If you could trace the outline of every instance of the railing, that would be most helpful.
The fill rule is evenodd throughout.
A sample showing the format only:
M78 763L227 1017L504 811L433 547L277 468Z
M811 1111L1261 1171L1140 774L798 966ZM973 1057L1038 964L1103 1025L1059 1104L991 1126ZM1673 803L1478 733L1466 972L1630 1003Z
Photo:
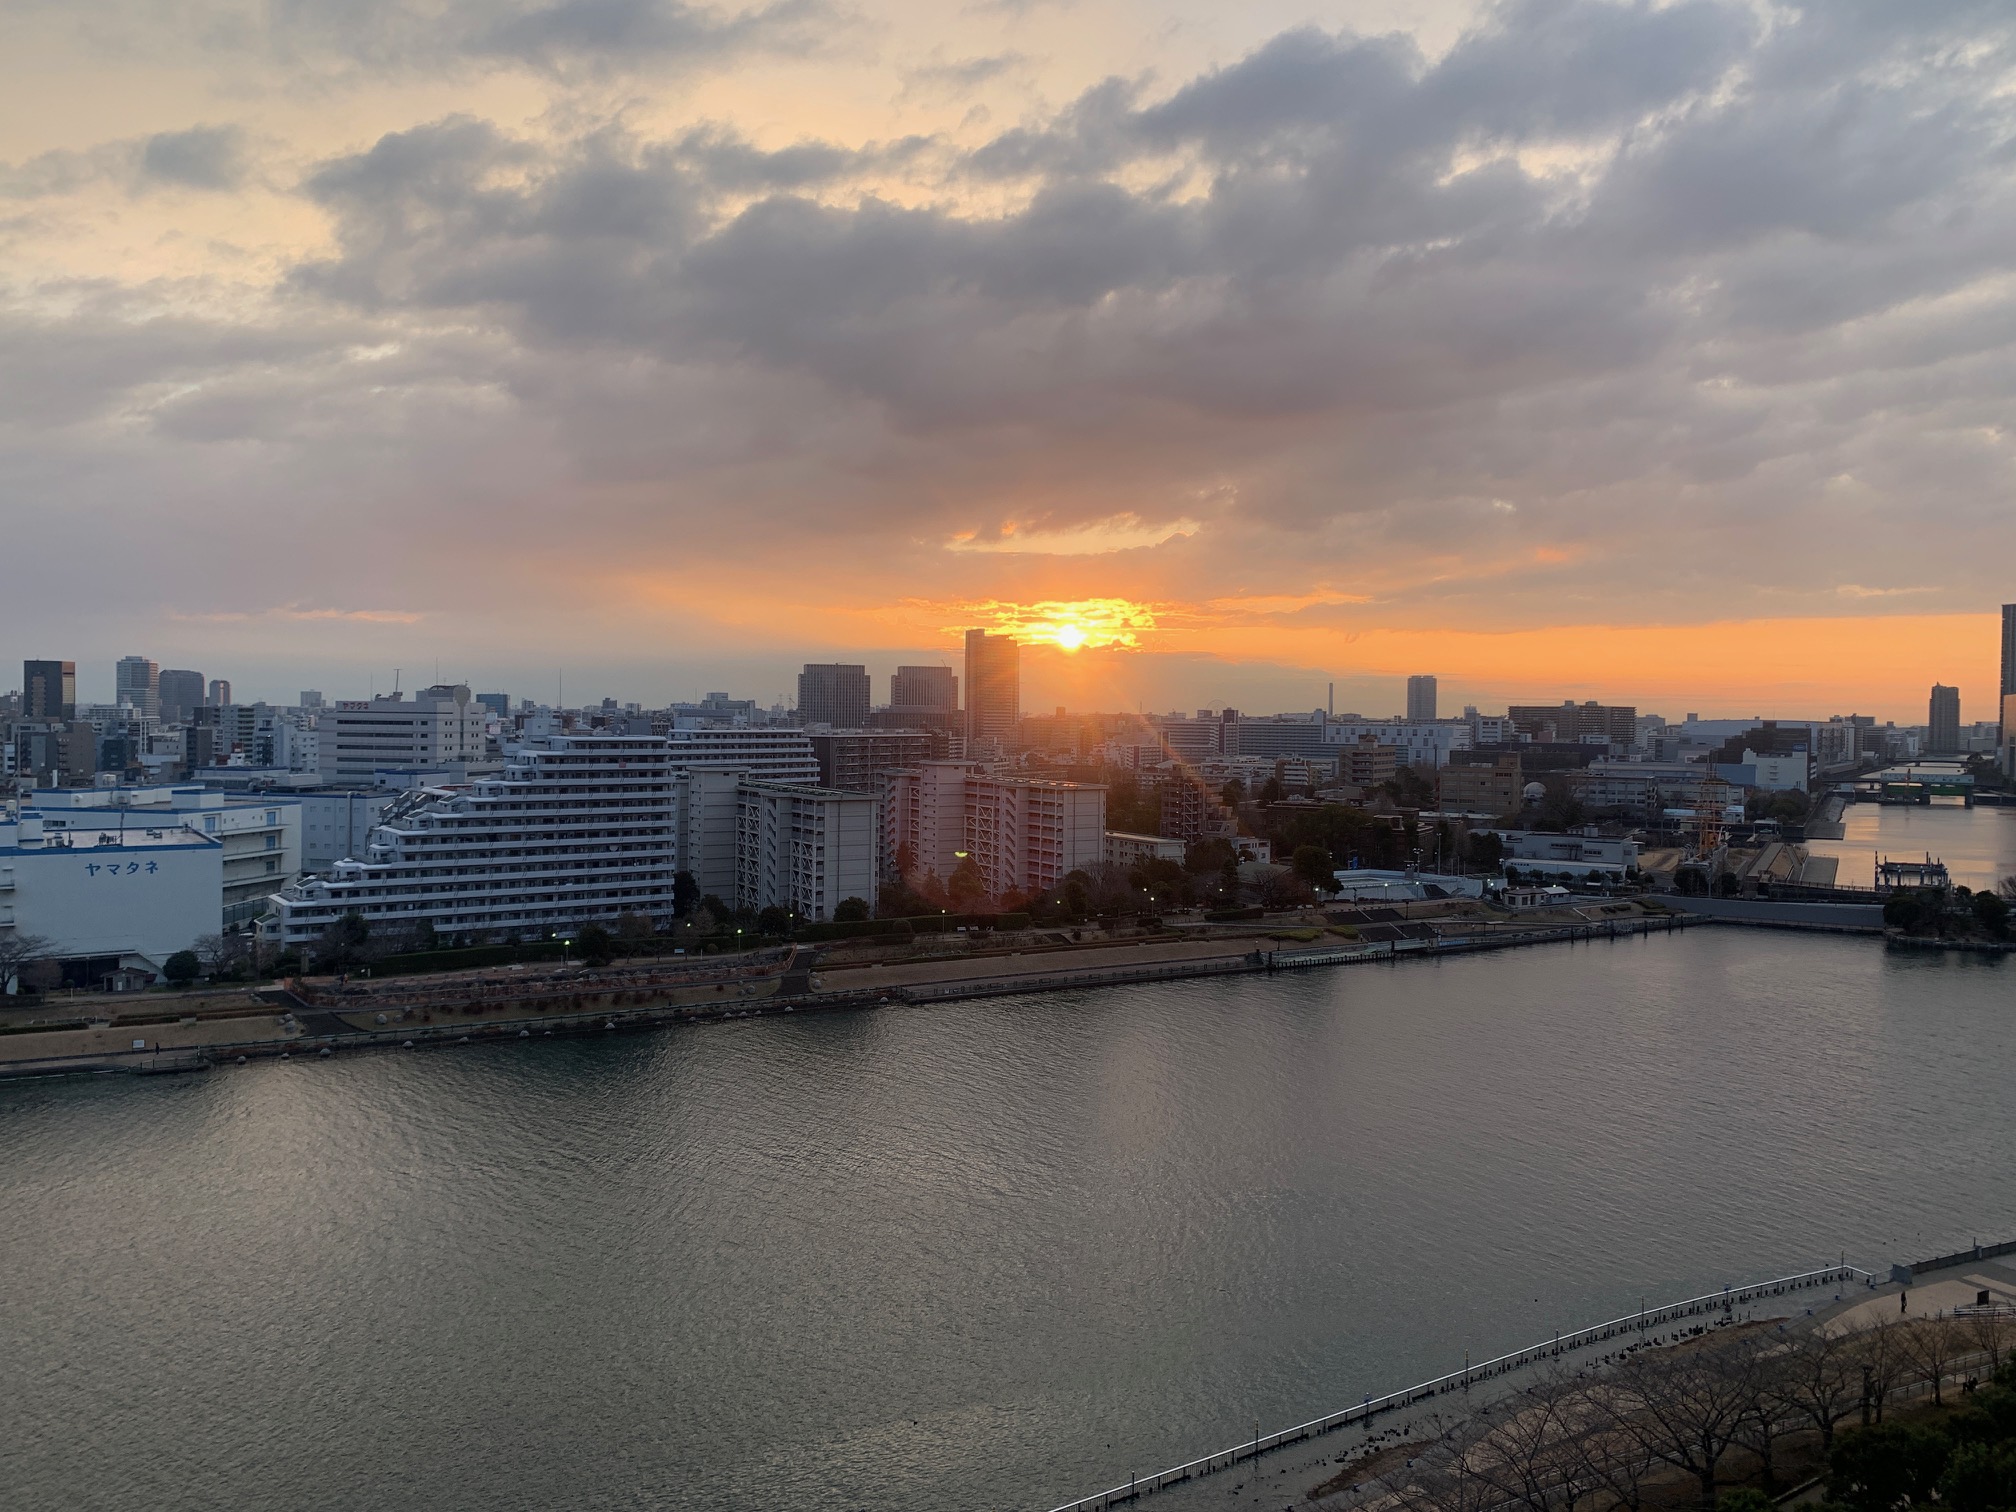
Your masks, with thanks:
M1873 1287L1876 1278L1869 1272L1846 1264L1742 1286L1672 1303L1568 1333L1381 1397L1367 1397L1363 1402L1289 1428L1256 1436L1250 1441L1058 1506L1052 1512L1096 1512L1155 1491L1257 1458L1260 1454L1441 1395L1595 1344L1627 1336L1642 1341L1650 1331L1682 1319L1710 1313L1731 1314L1736 1307L1770 1296L1857 1281Z

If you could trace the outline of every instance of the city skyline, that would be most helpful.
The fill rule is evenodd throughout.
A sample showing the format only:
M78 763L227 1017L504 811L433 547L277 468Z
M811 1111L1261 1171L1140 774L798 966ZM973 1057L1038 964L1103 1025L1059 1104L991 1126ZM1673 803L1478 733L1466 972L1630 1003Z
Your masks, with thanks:
M292 6L256 16L215 0L167 14L96 0L16 17L0 163L12 215L1 475L22 560L90 565L118 594L79 594L67 570L21 575L0 610L0 640L95 667L141 646L164 667L223 667L266 696L434 663L486 684L531 685L558 667L649 700L728 681L778 692L802 661L954 658L963 630L1037 624L1053 605L1101 606L1133 644L1028 658L1030 706L1190 706L1437 669L1446 700L1509 703L1557 688L1714 712L1856 707L1903 719L1936 680L1986 702L2008 521L2007 344L2011 20L1993 5L1760 13L1745 3L1482 5L1126 3L719 12L634 0L594 27L567 4Z

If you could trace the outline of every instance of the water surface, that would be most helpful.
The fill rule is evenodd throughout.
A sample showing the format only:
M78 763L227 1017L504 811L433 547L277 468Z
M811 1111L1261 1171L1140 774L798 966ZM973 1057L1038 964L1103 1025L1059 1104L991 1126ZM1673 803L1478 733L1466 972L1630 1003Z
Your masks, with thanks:
M0 1087L0 1274L6 1277L0 1486L9 1505L87 1509L762 1509L1047 1507L1079 1493L1446 1368L1653 1300L1834 1260L1886 1263L2016 1231L2010 972L1997 961L1888 954L1870 941L1697 928L1683 935L1421 963L730 1024L631 1037L266 1064L190 1078L76 1080Z

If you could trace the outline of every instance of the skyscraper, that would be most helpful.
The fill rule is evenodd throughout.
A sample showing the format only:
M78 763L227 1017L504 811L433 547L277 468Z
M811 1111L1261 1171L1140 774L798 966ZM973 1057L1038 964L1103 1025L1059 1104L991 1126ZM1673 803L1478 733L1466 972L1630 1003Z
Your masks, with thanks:
M853 664L805 664L798 680L798 711L802 723L824 724L843 729L858 729L866 726L870 702L870 680L865 666Z
M122 658L115 666L116 703L131 706L137 712L158 717L160 710L158 664L145 657L134 655Z
M1409 677L1407 685L1407 721L1412 722L1432 722L1437 716L1437 678L1432 675L1416 675Z
M1945 755L1956 754L1960 751L1960 694L1958 688L1935 684L1931 691L1929 703L1929 753Z
M891 678L890 704L893 708L918 711L929 710L949 716L958 709L958 678L950 668L939 666L898 666Z
M223 707L232 703L232 687L230 681L223 679L214 679L210 681L208 702L213 707Z
M26 660L23 664L23 716L30 720L69 721L75 719L75 663L70 661Z
M968 630L965 640L966 730L967 739L1009 740L1015 735L1020 719L1020 644L1006 635L991 635L983 630Z
M164 723L175 724L187 722L194 710L203 705L205 688L204 675L197 671L168 669L160 672L158 682L160 713Z

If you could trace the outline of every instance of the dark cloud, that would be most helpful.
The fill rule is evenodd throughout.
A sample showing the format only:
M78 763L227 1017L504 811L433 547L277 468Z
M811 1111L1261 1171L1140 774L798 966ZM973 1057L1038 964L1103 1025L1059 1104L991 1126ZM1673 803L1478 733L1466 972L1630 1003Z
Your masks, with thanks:
M147 138L141 146L138 168L142 181L211 190L231 190L244 183L249 167L245 133L236 126L201 126L182 131L156 134Z
M183 447L281 447L308 463L354 422L393 475L453 480L460 462L496 484L481 506L485 541L548 530L554 497L567 499L581 552L729 549L755 529L799 532L838 551L928 551L955 528L994 533L1004 519L1201 518L1205 531L1164 553L1173 573L1371 579L1425 561L1419 604L1555 615L1569 590L1623 615L1782 612L1786 597L1881 576L1846 568L1876 498L1945 524L1885 545L1885 568L1965 597L1991 574L1987 532L2008 494L2007 409L2016 389L2016 178L2004 8L1931 4L1915 26L1873 3L1758 14L1747 4L1518 0L1432 59L1406 41L1299 30L1173 88L1118 79L963 154L939 139L761 148L720 127L648 141L609 127L556 143L460 117L396 133L312 172L302 190L329 215L335 250L292 271L251 345L164 327L152 346L106 321L41 399L68 425L98 406ZM672 12L518 6L488 17L531 64L626 46L629 26L683 48ZM116 355L129 338L162 395L140 406ZM443 503L415 518L466 520Z

